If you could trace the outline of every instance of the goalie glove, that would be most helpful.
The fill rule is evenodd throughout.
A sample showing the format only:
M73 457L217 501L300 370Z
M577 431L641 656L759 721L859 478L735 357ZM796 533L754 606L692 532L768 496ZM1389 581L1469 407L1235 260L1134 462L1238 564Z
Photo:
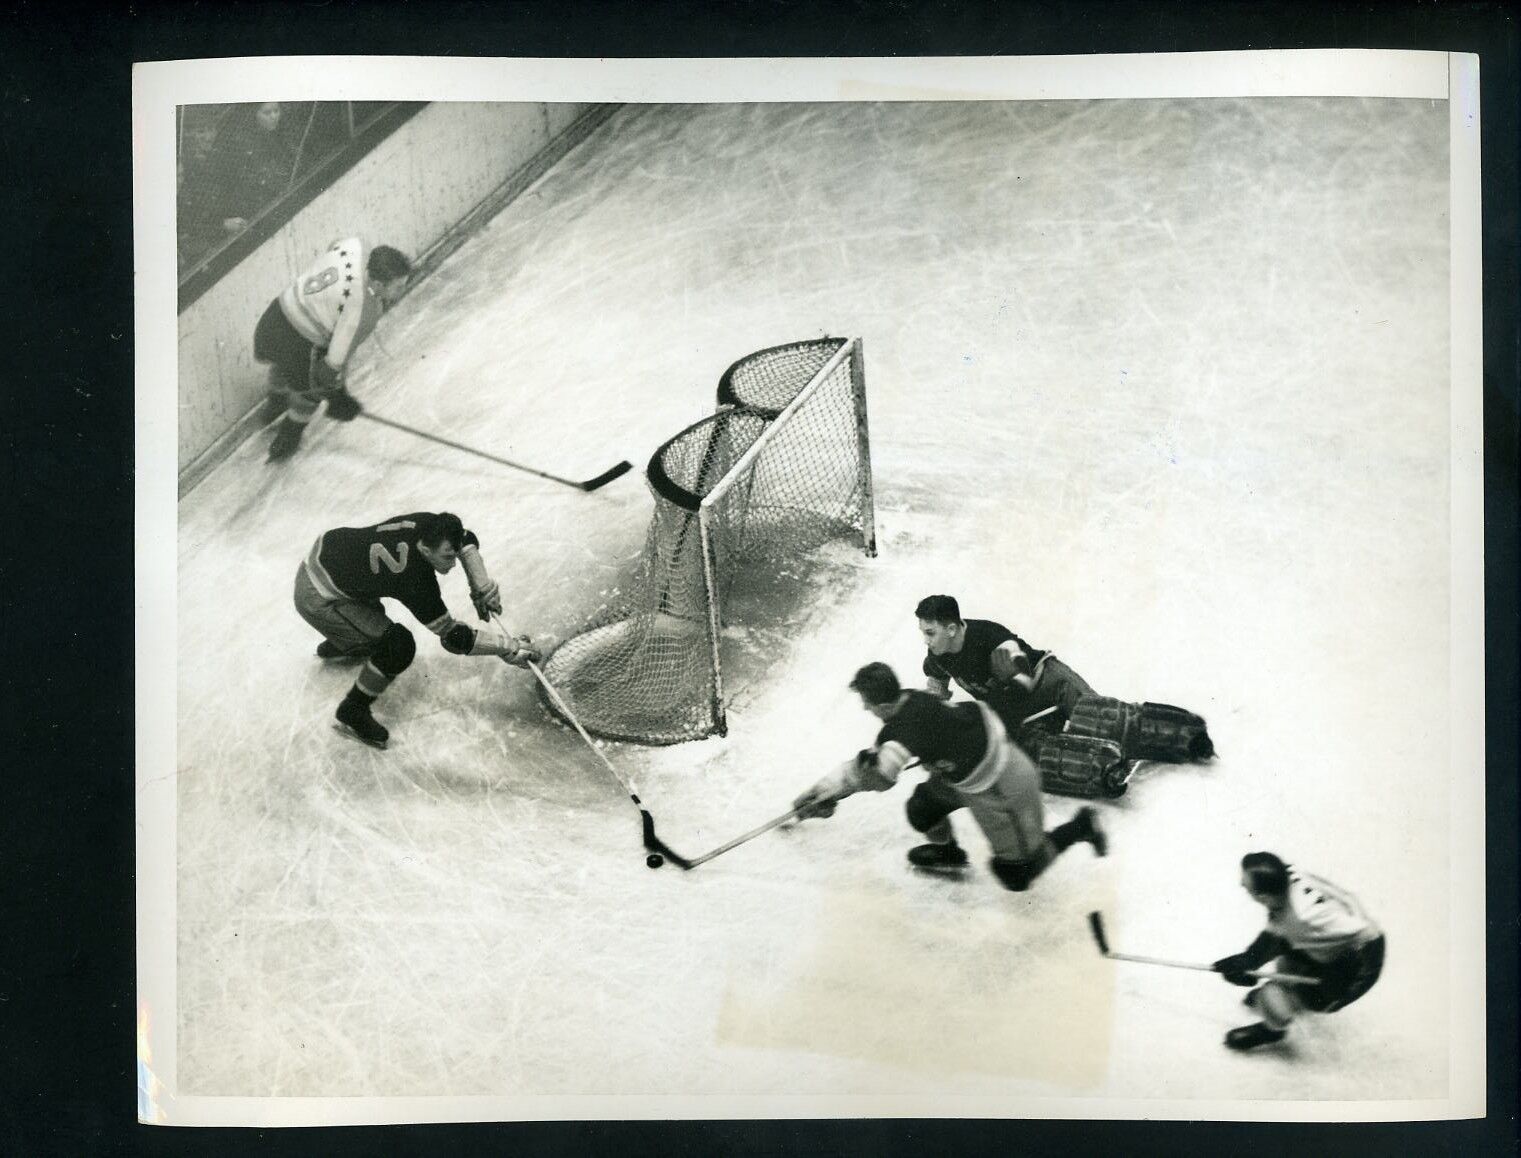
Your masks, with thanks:
M993 651L989 658L989 675L988 688L990 693L1028 692L1034 687L1035 677L1028 655L1014 641L1006 641Z
M488 579L481 587L471 589L470 596L479 618L484 621L489 621L493 614L499 614L503 611L499 585L496 581Z

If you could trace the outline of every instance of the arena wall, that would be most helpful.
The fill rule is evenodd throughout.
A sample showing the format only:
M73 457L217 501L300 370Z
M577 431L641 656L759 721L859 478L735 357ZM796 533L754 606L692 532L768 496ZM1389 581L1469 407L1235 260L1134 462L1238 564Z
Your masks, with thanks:
M178 465L181 496L258 427L254 416L265 393L266 369L252 359L252 332L259 315L290 277L337 237L359 235L371 243L391 243L419 261L423 276L479 226L610 115L616 105L435 102L424 108L298 212L271 237L180 314L178 329Z

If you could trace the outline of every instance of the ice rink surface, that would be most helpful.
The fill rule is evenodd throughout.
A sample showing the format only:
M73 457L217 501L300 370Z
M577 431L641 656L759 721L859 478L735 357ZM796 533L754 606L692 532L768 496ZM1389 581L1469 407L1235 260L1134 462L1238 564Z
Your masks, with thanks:
M1448 108L1419 100L1225 100L625 107L412 292L361 350L350 381L374 412L574 478L630 458L639 470L590 496L368 423L316 422L296 460L266 468L266 434L245 445L178 505L178 1082L181 1095L884 1094L1016 1106L1020 1097L1411 1099L1447 1094L1448 790L1482 768L1449 768ZM907 786L846 800L835 817L764 836L692 872L646 869L636 810L581 740L541 708L529 673L448 654L398 606L420 654L374 709L394 735L386 753L341 739L329 725L355 668L319 662L289 594L296 567L318 532L419 509L454 510L478 533L514 629L563 638L633 570L653 504L641 471L657 444L712 409L718 374L746 352L823 333L864 339L880 556L833 543L765 619L729 625L725 647L749 679L732 689L729 736L661 749L608 743L604 754L637 783L667 843L695 856L784 811L795 794L876 734L846 682L862 662L884 658L917 683L916 600L936 591L1056 652L1105 694L1181 704L1206 716L1221 756L1211 765L1162 768L1101 809L1113 846L1105 861L1078 845L1024 895L999 888L970 819L956 821L974 864L962 881L920 876L905 863ZM1366 999L1336 1016L1300 1022L1286 1046L1237 1057L1220 1037L1254 1018L1216 977L1100 959L1083 917L1101 908L1119 951L1207 961L1246 946L1263 916L1237 884L1239 857L1266 848L1357 893L1390 940L1385 976ZM471 616L462 574L441 584L457 617ZM1047 828L1079 805L1048 796Z

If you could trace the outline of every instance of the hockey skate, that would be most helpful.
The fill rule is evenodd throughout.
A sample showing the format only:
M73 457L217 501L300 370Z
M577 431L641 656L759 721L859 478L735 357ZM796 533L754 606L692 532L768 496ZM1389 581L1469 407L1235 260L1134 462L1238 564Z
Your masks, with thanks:
M347 697L340 704L335 714L341 734L349 735L363 743L382 750L386 749L389 736L388 730L374 719L367 703Z
M271 443L266 461L272 463L286 460L294 455L300 444L305 428L303 424L284 419L279 425L274 438Z
M1233 1050L1244 1051L1263 1045L1276 1043L1283 1040L1287 1031L1274 1029L1261 1021L1249 1025L1232 1029L1225 1035L1224 1044Z
M911 864L918 868L935 870L958 869L966 866L968 862L967 852L953 841L946 843L926 843L910 849L907 856Z

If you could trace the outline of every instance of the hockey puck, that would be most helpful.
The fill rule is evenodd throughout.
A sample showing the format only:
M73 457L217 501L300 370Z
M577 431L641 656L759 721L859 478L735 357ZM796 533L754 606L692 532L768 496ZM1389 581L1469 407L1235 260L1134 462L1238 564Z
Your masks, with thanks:
M646 857L646 863L649 868L654 869L661 867L664 863L664 857L657 853L652 853Z

